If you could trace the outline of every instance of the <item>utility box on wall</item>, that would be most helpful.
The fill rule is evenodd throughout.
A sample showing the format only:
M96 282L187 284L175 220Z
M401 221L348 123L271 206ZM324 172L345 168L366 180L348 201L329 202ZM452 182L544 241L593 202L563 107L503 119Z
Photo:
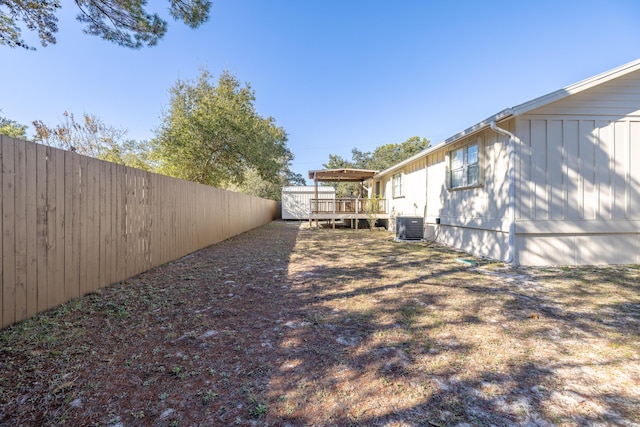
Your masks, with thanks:
M416 217L400 216L396 218L396 238L400 240L422 240L424 236L424 224L424 219L421 217Z

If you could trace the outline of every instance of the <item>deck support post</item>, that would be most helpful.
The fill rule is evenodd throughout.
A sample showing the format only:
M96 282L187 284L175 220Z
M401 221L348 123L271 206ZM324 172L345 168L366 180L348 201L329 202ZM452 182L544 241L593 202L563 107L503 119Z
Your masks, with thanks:
M316 173L314 173L314 192L316 203L316 210L318 210L318 201L319 197L318 192L318 182ZM319 228L319 221L316 217L316 228Z

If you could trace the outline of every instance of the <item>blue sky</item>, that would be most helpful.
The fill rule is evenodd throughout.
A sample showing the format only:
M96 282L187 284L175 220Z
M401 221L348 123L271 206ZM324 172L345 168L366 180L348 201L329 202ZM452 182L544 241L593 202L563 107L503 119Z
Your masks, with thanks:
M224 68L255 89L257 111L263 116L270 116L289 133L288 145L295 155L293 170L306 176L308 170L321 169L331 153L350 159L352 147L368 152L383 144L401 142L416 135L437 143L495 113L631 61L640 58L640 2L636 0L475 1L361 0L213 0L210 21L195 31L171 20L168 33L157 47L129 50L81 33L81 25L73 20L77 10L72 1L62 0L57 44L33 52L0 46L0 108L3 116L28 125L37 118L52 126L60 122L64 111L95 114L108 124L128 130L129 139L151 139L169 100L168 89L179 79L197 78L200 67L206 67L216 78ZM152 1L149 9L162 11L166 2ZM25 32L27 42L38 43Z

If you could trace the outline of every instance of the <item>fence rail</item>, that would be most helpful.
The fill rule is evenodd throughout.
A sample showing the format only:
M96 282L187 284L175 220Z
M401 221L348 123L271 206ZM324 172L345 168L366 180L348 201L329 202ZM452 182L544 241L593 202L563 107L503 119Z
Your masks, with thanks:
M11 324L105 286L112 284L230 237L265 224L278 217L280 213L277 202L214 188L94 159L69 152L0 135L0 151L2 170L0 174L0 211L1 249L0 329Z

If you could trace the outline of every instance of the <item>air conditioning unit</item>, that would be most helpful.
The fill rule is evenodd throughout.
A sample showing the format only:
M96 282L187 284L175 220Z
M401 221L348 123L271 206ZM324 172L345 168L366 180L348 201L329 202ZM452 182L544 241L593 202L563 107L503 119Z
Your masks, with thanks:
M400 216L396 218L396 238L400 240L422 240L424 236L423 223L423 217L416 217Z

